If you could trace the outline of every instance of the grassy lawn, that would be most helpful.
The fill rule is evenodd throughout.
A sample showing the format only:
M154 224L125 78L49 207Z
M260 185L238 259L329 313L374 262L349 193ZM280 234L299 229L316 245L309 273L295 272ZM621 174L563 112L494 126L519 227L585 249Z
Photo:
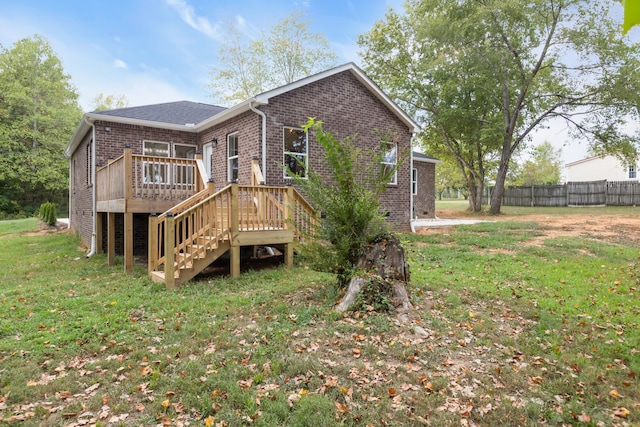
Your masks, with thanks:
M331 277L300 266L248 272L237 279L209 278L193 282L172 293L148 280L145 269L136 268L132 276L123 275L121 266L109 268L103 254L86 260L78 250L79 240L66 233L30 236L14 234L0 239L0 423L23 425L182 425L337 426L432 425L533 426L542 425L627 426L640 425L640 325L640 259L636 248L577 238L546 239L542 244L531 244L544 230L537 223L500 222L461 227L430 235L402 235L411 261L412 283L409 290L416 309L407 322L371 311L337 315L332 308L339 296Z
M29 219L12 220L0 221L0 236L10 234L14 234L28 232L33 232L39 230L39 220L36 218L27 218Z

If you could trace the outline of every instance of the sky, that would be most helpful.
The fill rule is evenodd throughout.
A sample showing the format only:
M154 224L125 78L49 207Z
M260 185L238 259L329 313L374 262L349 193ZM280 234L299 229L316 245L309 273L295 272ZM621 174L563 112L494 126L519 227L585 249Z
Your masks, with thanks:
M0 45L9 48L18 40L38 34L48 39L79 94L79 103L85 112L95 108L94 99L101 93L108 95L124 95L132 106L185 100L215 104L207 87L221 41L228 23L233 23L243 34L254 37L267 30L295 10L302 10L309 21L311 31L323 34L338 57L338 64L353 62L360 65L357 42L358 36L369 31L390 7L402 11L402 0L112 0L0 0ZM557 123L535 135L534 145L548 140L562 150L564 163L587 157L585 145L570 142L563 125Z

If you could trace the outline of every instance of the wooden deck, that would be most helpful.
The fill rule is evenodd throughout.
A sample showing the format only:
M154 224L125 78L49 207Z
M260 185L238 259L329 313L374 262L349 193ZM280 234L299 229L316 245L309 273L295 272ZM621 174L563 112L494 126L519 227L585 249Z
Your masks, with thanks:
M165 283L168 288L174 288L192 278L222 255L229 252L231 277L240 274L240 246L284 245L285 264L292 265L295 242L310 232L318 220L318 215L294 187L271 187L259 184L263 179L258 163L254 161L252 185L231 184L217 191L213 183L204 183L204 165L200 159L179 159L132 155L130 149L126 149L124 155L97 171L97 212L108 212L108 262L113 265L115 254L115 213L124 213L124 233L125 271L130 272L133 264L133 213L163 213L149 217L148 270L152 280Z

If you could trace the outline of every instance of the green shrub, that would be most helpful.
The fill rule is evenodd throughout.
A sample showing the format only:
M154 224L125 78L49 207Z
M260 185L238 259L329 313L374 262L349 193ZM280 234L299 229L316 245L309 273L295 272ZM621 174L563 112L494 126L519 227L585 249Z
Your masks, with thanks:
M40 205L39 214L40 219L46 224L50 226L55 226L57 222L56 205L52 203L47 202Z
M300 246L302 254L316 270L338 274L340 285L346 285L356 270L356 264L364 248L377 236L387 232L384 213L379 202L379 196L386 191L388 183L397 169L397 164L390 168L381 167L387 151L387 144L392 140L393 134L379 134L380 146L378 150L365 150L358 147L353 143L355 137L347 137L339 141L331 133L323 131L322 122L310 119L303 128L307 131L313 130L316 135L316 141L323 149L328 168L325 176L311 169L305 171L305 176L301 176L288 169L288 173L301 188L312 205L322 211L323 218L318 228L314 230L308 244Z

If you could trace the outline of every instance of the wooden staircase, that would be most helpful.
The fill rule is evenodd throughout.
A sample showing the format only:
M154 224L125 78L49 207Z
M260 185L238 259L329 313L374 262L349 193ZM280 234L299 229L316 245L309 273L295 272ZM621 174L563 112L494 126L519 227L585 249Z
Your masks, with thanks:
M240 274L240 246L285 245L285 264L292 265L294 244L302 235L307 235L318 221L317 213L294 187L272 187L261 185L244 186L232 184L216 192L211 182L209 187L175 206L171 210L149 220L149 247L148 266L151 279L155 282L163 282L170 290L191 279L217 259L229 251L232 278Z

